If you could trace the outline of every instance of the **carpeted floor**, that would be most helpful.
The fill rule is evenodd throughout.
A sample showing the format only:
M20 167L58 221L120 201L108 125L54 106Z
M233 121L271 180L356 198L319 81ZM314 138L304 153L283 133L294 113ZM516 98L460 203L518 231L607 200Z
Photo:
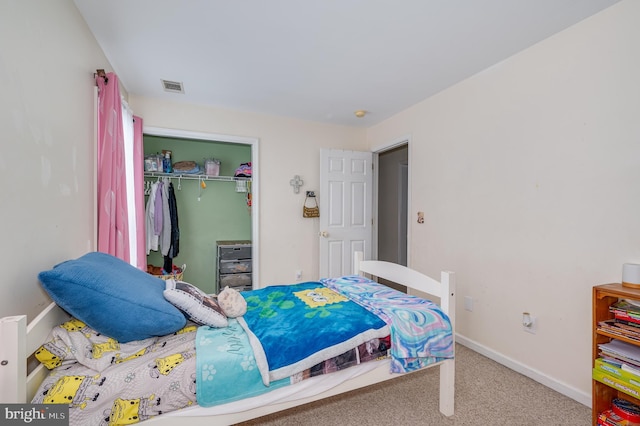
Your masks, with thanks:
M456 380L455 413L450 419L445 417L438 412L438 392L439 370L436 368L410 374L360 391L344 394L244 423L243 426L265 425L269 426L328 425L360 426L377 424L412 425L479 425L540 426L544 425L587 426L591 424L591 409L491 360L459 344L456 347Z

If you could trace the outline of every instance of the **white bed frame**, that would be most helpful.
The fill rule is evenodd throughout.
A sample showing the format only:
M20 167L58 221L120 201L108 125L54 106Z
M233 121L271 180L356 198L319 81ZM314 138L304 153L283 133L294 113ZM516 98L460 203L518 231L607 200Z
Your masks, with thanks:
M42 365L38 365L33 371L27 374L27 361L45 340L52 328L66 321L70 317L53 303L27 325L26 315L3 317L0 321L0 403L24 403L30 401L48 372ZM383 261L363 261L361 251L355 254L354 270L357 274L382 278L407 287L409 292L420 295L424 293L435 302L439 302L442 309L449 317L453 328L455 319L455 278L452 272L442 271L440 282L418 272L403 266ZM210 424L223 425L234 424L284 410L398 377L403 375L389 373L389 364L385 361L379 367L362 375L355 377L317 395L292 401L271 404L248 410L229 414L191 416L183 419L193 426ZM431 365L440 367L439 402L439 411L446 416L452 416L454 412L454 395L455 361L452 359ZM149 419L144 424L167 425L175 424L177 412Z

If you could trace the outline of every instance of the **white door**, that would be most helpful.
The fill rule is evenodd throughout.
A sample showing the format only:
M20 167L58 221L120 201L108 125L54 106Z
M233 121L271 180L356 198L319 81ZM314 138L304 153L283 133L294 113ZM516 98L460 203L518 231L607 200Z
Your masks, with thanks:
M373 154L369 152L346 151L331 149L321 149L320 158L320 216L319 220L320 258L320 277L336 277L351 274L353 265L353 252L363 250L365 259L371 259L372 233L372 215L373 175L372 164Z

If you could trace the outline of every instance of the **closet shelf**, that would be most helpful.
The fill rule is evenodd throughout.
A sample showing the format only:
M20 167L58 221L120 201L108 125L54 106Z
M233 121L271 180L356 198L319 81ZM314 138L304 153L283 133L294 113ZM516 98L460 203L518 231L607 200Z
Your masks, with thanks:
M251 178L245 177L221 176L209 176L202 174L182 174L174 173L152 172L145 171L143 176L148 178L159 177L176 178L188 180L220 181L234 182L241 181L251 181Z

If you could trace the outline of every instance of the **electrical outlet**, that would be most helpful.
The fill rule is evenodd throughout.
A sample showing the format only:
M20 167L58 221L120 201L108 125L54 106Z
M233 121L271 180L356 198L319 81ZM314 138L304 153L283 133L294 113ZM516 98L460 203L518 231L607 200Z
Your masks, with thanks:
M296 270L295 273L295 280L297 281L301 280L302 276L302 270Z
M522 323L522 327L523 331L533 334L536 334L537 330L537 318L527 313L524 313L523 316Z
M473 298L469 296L465 296L464 300L465 306L465 310L472 312L473 310Z

